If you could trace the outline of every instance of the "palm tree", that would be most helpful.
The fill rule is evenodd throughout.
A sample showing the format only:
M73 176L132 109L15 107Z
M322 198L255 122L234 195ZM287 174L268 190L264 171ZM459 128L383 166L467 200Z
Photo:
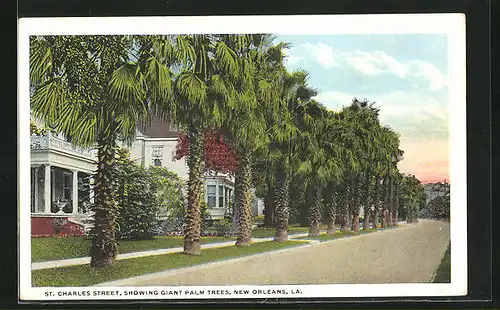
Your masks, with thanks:
M278 119L281 103L279 92L273 91L280 87L283 58L282 48L286 48L286 44L273 44L274 37L267 34L258 34L254 35L230 35L224 37L224 43L235 52L238 74L229 76L232 87L232 104L227 106L224 112L225 117L220 124L221 131L238 154L237 167L235 174L235 208L237 215L237 246L250 246L252 229L251 216L251 205L253 197L252 186L252 167L256 153L260 153L269 143L266 126L268 117Z
M393 193L393 178L397 177L398 172L397 169L397 163L401 158L402 152L399 148L399 135L389 127L387 127L382 128L381 135L382 146L384 150L384 156L382 159L382 194L382 216L381 227L384 228L387 224L387 216L389 216L389 225L392 225L393 221L393 209L391 204Z
M189 143L189 154L187 162L189 168L188 197L186 212L184 238L184 254L200 255L201 251L200 239L201 229L201 205L203 189L204 157L203 134L206 129L216 129L220 127L224 116L223 111L234 104L232 96L232 86L229 79L236 76L239 70L235 52L227 46L225 36L217 35L181 35L171 38L166 38L158 48L165 55L176 59L177 74L173 84L174 96L171 100L158 109L158 113L166 120L175 122L186 130Z
M283 117L278 121L271 119L269 125L270 142L269 149L272 171L274 171L276 181L273 189L276 225L276 230L275 241L282 242L288 240L288 225L290 206L289 207L290 193L290 184L295 172L295 168L300 164L300 159L298 155L300 150L300 141L307 133L300 130L307 130L306 120L307 116L307 112L303 107L318 93L307 85L308 73L303 70L299 70L292 73L284 72L282 99L284 102L286 110L282 112Z
M116 215L115 186L113 178L115 156L118 138L128 145L135 139L136 121L147 118L151 106L168 99L170 94L171 73L168 67L160 62L156 54L148 52L149 46L155 41L150 37L114 36L46 36L30 38L30 57L31 107L35 116L39 118L56 131L61 133L75 145L83 147L95 147L97 151L97 170L94 175L95 185L94 224L92 230L91 267L103 267L112 264L117 255L115 219Z
M318 236L320 232L320 228L324 198L323 195L324 189L327 185L333 171L329 161L329 157L324 147L325 143L328 139L327 135L323 135L328 127L327 123L329 112L324 106L315 100L312 100L303 105L304 113L304 128L302 131L300 146L301 152L300 156L301 162L298 166L297 173L302 176L303 183L306 183L306 202L308 209L309 236Z

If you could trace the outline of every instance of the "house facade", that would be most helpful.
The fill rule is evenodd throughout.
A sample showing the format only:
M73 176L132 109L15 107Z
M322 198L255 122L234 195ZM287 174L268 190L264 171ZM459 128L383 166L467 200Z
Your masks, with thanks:
M75 148L61 137L48 131L43 135L32 135L30 160L31 166L31 199L32 235L41 236L52 235L60 233L76 235L82 235L88 227L84 220L90 216L86 203L90 199L88 190L83 189L90 186L89 179L96 167L95 160L95 151L86 149ZM55 222L59 223L53 226Z
M43 135L31 135L31 198L32 236L49 236L58 234L83 235L90 227L89 220L93 215L88 209L88 204L93 202L92 184L91 175L96 169L96 151L91 149L83 149L74 147L62 137L48 131ZM187 181L189 176L189 170L186 159L174 160L174 154L177 143L178 131L175 127L162 121L154 119L147 128L138 127L136 140L129 149L133 161L144 166L159 166L164 167L177 174L182 179ZM205 199L211 219L221 219L226 215L232 215L232 202L234 198L234 178L230 176L211 172L206 172L204 183ZM262 214L263 203L259 199L255 199L253 205L254 215Z

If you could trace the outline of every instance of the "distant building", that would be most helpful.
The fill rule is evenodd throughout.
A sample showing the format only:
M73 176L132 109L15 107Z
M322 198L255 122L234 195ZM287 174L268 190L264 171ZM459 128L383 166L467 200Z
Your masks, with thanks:
M427 197L426 201L426 205L427 204L434 199L440 196L444 196L449 195L450 191L450 184L445 182L437 182L435 183L430 183L424 184L424 190Z

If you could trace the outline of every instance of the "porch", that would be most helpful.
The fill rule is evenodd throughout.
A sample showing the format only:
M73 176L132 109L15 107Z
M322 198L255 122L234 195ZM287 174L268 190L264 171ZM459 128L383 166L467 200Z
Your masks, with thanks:
M91 150L75 148L67 141L49 132L45 135L31 136L31 201L32 235L39 236L48 236L60 233L74 235L82 235L90 226L88 222L92 215L88 207L93 201L92 180L91 176L96 167L95 160L95 153Z

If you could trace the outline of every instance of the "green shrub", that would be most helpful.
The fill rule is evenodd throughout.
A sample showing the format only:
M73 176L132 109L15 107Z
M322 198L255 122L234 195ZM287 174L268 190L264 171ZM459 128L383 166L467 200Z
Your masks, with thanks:
M116 184L118 210L117 215L118 232L117 234L120 239L149 239L158 234L162 234L161 222L169 217L176 217L183 212L182 183L178 177L173 173L164 168L155 167L145 168L136 164L130 160L128 152L120 149L117 159L117 164L114 177Z
M229 236L232 226L232 222L226 219L221 219L223 220L218 220L215 222L215 226L217 234L217 236Z
M262 225L264 224L264 220L265 216L263 215L257 215L252 218L252 223L255 225Z

